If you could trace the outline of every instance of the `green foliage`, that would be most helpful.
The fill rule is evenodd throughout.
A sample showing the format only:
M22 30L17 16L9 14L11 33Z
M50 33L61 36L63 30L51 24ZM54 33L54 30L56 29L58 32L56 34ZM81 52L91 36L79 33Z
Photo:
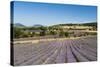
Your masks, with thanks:
M54 31L50 31L50 35L55 35L58 34Z
M30 34L31 37L35 36L35 32L33 32L31 33Z
M40 36L45 36L46 32L45 34L45 31L41 32L40 31Z
M69 35L69 33L67 32L65 32L65 37L68 37Z
M39 36L52 35L59 35L59 37L67 37L71 35L75 36L76 38L76 35L74 35L74 32L65 32L62 28L61 26L67 26L65 25L69 26L73 26L77 25L82 26L80 25L85 26L92 26L93 28L93 30L97 30L97 23L86 23L82 24L60 24L47 27L43 26L36 27L32 26L34 27L13 27L13 37L16 38L30 37ZM83 36L90 35L97 35L97 33L93 33L87 32L84 34L82 34L82 36L85 35ZM25 30L41 30L41 32L33 32L29 31L29 32ZM71 28L70 29L71 31ZM81 36L81 35L80 34L80 36Z
M97 33L96 32L93 32L89 33L89 35L97 35Z
M21 29L21 28L14 27L13 30L13 34L14 38L20 38L23 33Z
M62 37L65 35L64 31L61 29L60 28L59 36Z
M22 38L25 37L29 37L29 33L23 32L24 33L20 35L23 35L21 36Z
M42 26L37 29L43 30L42 31L41 33L40 31L40 36L45 36L46 34L46 32L47 28Z
M88 23L78 24L71 24L73 23L66 24L62 24L52 25L54 26L58 26L56 27L63 26L91 26L97 28L97 22L92 22Z

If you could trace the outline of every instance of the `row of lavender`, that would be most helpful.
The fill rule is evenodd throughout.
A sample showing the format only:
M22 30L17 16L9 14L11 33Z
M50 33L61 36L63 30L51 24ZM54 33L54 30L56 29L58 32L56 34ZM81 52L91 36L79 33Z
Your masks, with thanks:
M64 63L79 62L95 61L97 60L97 38L95 37L88 37L86 38L76 39L72 39L60 41L56 40L57 41L47 42L43 42L35 44L18 44L14 45L14 65L32 65L45 64L49 64Z

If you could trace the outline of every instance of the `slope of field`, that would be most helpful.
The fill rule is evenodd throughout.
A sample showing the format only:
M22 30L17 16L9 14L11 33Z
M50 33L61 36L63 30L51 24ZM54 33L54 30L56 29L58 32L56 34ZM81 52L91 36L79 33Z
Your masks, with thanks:
M31 44L33 43L25 44L14 44L14 65L32 65L45 64L49 64L64 63L78 62L82 62L95 61L97 60L97 37L84 37L86 38L73 39L61 40L57 41L59 40L52 41L42 42Z

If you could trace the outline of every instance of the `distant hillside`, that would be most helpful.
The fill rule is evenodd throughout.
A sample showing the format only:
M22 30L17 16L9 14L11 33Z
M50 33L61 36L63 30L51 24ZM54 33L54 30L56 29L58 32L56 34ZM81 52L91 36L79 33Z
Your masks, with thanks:
M20 23L16 23L12 25L15 27L24 27L26 26Z
M97 28L97 22L94 22L90 23L85 23L81 25L88 26L96 26Z
M97 22L90 22L92 23L88 23L78 24L71 24L73 23L66 24L62 24L52 25L55 26L70 26L77 25L82 26L80 25L85 26L96 26L97 28Z
M69 23L67 24L59 24L51 26L50 27L63 26L72 26L76 25L81 26L93 26L97 28L97 22L90 22L92 23L88 23L76 24ZM20 23L16 23L12 25L15 27L28 27ZM40 24L36 24L34 25L29 27L46 27Z

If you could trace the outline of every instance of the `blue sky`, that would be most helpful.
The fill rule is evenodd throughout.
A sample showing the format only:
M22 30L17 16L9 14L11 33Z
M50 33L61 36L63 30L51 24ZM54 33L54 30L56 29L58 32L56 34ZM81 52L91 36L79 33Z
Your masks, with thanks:
M14 12L13 10L14 14L14 23L19 23L23 24L27 26L33 26L35 24L50 25L60 24L69 23L81 23L92 22L97 21L97 7L95 6L86 6L78 5L62 4L55 4L43 3L31 2L27 2L15 1L14 4Z

